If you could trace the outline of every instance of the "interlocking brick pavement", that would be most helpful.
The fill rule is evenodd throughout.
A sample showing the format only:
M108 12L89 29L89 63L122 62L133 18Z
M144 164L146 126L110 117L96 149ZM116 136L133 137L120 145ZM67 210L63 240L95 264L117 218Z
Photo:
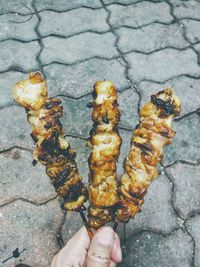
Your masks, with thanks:
M129 149L132 131L138 122L138 110L149 98L151 94L166 87L172 87L180 98L183 106L181 116L174 121L173 128L177 133L172 145L166 147L164 159L159 167L159 176L151 185L141 212L127 224L119 226L118 230L122 243L124 261L119 265L125 267L200 267L200 200L199 196L200 186L199 166L200 162L200 47L200 2L196 0L185 1L181 0L55 0L1 0L0 7L0 171L0 267L13 267L21 263L34 267L43 267L50 266L51 257L77 230L83 224L78 214L69 212L64 215L56 198L55 192L45 172L45 168L39 164L35 167L31 165L33 145L30 135L31 129L26 120L26 112L14 103L12 97L12 84L26 77L28 72L40 70L48 81L50 96L60 96L64 109L62 121L66 137L77 151L77 161L78 167L86 183L88 179L88 167L87 160L91 150L85 144L92 125L91 110L88 105L92 100L93 83L97 80L110 79L116 84L119 94L119 103L121 111L121 121L119 127L119 132L123 139L118 165L119 177L123 172L123 160ZM10 257L16 249L23 252L16 258Z

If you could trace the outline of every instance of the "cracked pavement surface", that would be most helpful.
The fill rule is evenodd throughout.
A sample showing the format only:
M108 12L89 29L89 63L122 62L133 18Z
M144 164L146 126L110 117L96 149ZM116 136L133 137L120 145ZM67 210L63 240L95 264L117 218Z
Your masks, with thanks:
M69 212L64 215L56 198L56 194L41 164L33 168L31 152L33 147L25 112L12 101L12 87L14 83L26 77L28 72L40 70L47 79L50 96L60 96L64 107L63 127L72 147L77 150L77 159L79 170L87 184L88 169L87 160L90 150L84 145L92 124L90 117L91 110L86 106L92 99L92 88L95 80L110 79L116 84L119 94L119 103L122 115L119 130L123 140L118 166L118 175L123 173L123 160L128 151L132 131L138 122L138 109L148 100L150 95L166 87L172 87L180 98L183 106L182 115L174 121L173 127L177 133L173 143L165 149L165 156L159 168L160 178L153 181L145 198L141 213L135 216L128 224L120 225L118 229L122 244L124 261L119 266L124 267L200 267L200 261L200 106L200 0L70 0L21 0L1 0L0 13L0 158L0 267L14 267L23 264L33 267L41 267L50 266L51 258L82 224L78 214ZM16 249L22 253L16 257L11 257Z

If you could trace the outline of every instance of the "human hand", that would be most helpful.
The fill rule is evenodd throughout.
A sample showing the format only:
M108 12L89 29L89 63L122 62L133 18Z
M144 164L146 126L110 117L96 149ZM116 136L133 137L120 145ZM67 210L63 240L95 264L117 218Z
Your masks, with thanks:
M86 228L82 227L68 242L63 249L59 251L57 255L54 257L52 262L51 267L87 267L115 267L117 263L121 262L122 258L122 254L120 245L120 241L118 235L114 232L112 228L105 226L107 227L102 227L95 232L91 241L89 237Z

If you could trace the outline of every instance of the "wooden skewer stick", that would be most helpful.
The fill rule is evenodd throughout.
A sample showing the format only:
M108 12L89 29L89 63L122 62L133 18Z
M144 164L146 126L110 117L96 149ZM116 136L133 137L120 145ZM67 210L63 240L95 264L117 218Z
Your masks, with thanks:
M115 222L112 228L114 228L112 229L116 232L117 229L119 224L118 222Z
M89 226L84 213L82 209L81 209L77 212L79 212L83 222L87 230L88 234L90 238L91 240L93 236L93 233L90 227Z

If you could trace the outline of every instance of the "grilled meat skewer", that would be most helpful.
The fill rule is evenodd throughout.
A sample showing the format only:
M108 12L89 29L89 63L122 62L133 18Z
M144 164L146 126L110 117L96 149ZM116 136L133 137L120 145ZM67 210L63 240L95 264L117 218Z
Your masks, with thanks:
M94 86L94 96L92 118L94 122L93 128L90 133L89 145L93 148L89 158L90 177L89 182L89 196L90 204L88 216L89 218L89 227L97 228L113 220L113 216L112 207L118 203L119 199L118 195L116 166L119 154L120 153L121 139L117 130L120 114L117 101L117 94L115 86L109 81L97 81Z
M39 72L35 73L30 73L28 79L20 81L14 86L13 93L14 98L17 103L25 108L27 113L27 118L32 127L32 131L31 136L35 144L35 148L33 154L33 164L39 162L46 166L46 172L55 188L58 195L63 201L63 206L65 210L80 210L87 199L87 190L82 182L82 178L79 174L75 160L76 152L70 148L68 141L64 138L64 134L61 123L59 119L62 115L63 108L61 105L61 100L57 98L49 98L48 95L47 86L46 82Z
M118 221L126 222L138 212L140 211L140 208L144 201L144 196L152 180L158 176L157 169L157 165L161 160L163 156L163 149L164 145L169 145L176 133L171 128L173 118L180 114L181 108L180 101L170 88L164 90L159 92L155 95L151 95L151 102L145 104L140 111L140 124L134 129L131 141L131 147L128 155L124 161L124 173L121 179L119 193L120 200L118 204L118 208L115 214Z

